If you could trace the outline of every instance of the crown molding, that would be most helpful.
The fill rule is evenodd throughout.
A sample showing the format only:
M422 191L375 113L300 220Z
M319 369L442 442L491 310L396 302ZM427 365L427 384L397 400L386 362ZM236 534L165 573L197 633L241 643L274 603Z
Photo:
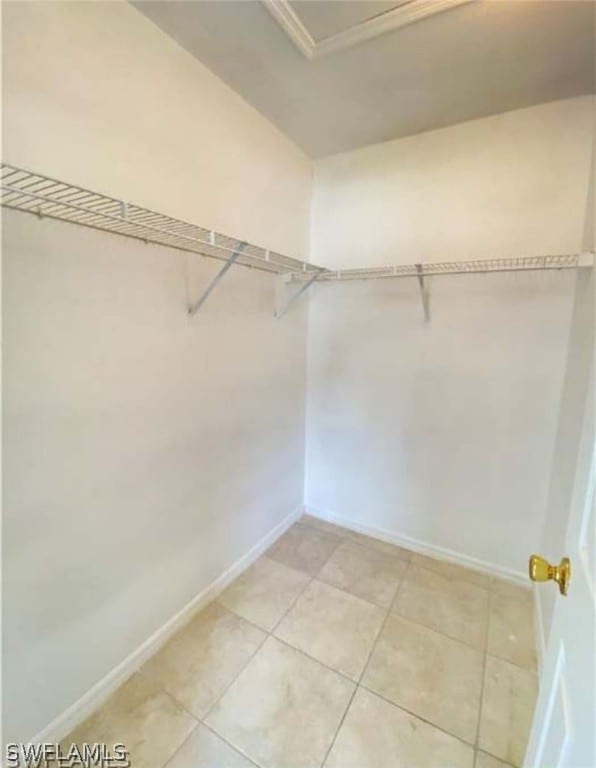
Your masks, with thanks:
M337 34L315 41L292 8L288 0L261 0L261 2L304 56L311 60L351 47L359 43L420 20L470 2L475 0L412 0L407 4L378 15Z
M287 0L261 0L265 7L282 28L305 57L313 60L316 46L315 41L306 28L295 13Z

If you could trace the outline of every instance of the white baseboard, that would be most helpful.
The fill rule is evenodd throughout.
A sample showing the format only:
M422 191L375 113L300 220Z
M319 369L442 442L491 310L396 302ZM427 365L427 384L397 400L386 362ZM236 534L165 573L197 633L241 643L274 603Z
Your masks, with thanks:
M291 526L303 514L304 510L301 505L283 520L244 555L209 585L199 593L143 643L90 689L79 699L30 740L31 743L58 742L66 736L90 715L126 680L135 672L171 638L178 630L192 619L195 614L212 601L235 579L243 572Z
M472 557L459 552L378 527L363 524L346 517L308 506L304 507L311 516L339 525L356 532L365 534L403 547L418 553L434 557L490 574L527 587L527 574L503 567L493 563Z

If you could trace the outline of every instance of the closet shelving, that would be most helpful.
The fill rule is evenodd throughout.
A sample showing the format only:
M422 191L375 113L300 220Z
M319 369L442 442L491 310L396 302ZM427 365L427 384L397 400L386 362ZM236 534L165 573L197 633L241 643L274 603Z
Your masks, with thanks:
M325 271L311 264L160 213L41 174L3 163L0 167L1 199L2 206L34 214L41 218L52 218L144 241L168 246L225 262L222 267L198 300L189 307L189 314L195 314L231 266L235 264L291 278L298 273L303 274L307 281L318 277ZM287 307L277 312L280 317L285 313Z
M318 281L344 281L389 278L416 278L418 281L425 323L430 321L430 310L428 285L424 277L436 275L452 275L549 270L570 269L585 266L592 266L594 262L594 254L590 252L583 253L509 258L497 258L481 260L465 260L453 262L423 263L385 267L357 268L342 270L328 270L317 277ZM306 279L301 275L295 275L293 279L301 281Z
M56 219L198 254L225 262L198 300L189 307L189 314L197 312L226 272L235 264L275 274L286 284L297 281L299 287L274 314L278 318L284 315L292 302L316 281L339 281L382 278L417 278L421 290L425 319L429 319L428 294L424 281L425 276L536 270L565 269L593 265L593 254L569 254L405 265L339 270L329 270L142 207L37 173L4 163L0 166L1 206L49 218Z
M517 271L560 269L574 268L580 266L592 266L594 256L590 253L578 253L576 254L553 255L510 258L497 258L482 260L465 260L453 262L424 263L386 267L358 268L342 270L329 270L324 274L320 276L319 280L346 280L421 276Z
M235 263L273 273L292 273L317 269L310 264L154 211L77 186L6 164L1 164L2 206L36 214L41 217L58 219L188 251L195 252L208 257L227 261L231 255L236 255Z

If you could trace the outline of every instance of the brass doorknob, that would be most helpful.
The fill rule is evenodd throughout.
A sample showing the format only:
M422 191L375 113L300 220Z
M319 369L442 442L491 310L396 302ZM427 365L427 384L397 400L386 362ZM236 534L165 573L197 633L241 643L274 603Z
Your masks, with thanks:
M532 555L529 560L529 576L532 581L539 582L553 580L558 584L561 595L567 595L571 572L570 560L566 557L563 557L559 565L552 565L539 555Z

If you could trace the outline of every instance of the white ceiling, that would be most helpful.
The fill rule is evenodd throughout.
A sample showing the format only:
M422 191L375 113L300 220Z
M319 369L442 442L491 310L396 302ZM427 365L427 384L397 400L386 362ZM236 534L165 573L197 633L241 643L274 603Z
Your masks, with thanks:
M310 61L304 56L258 0L133 1L134 5L282 130L311 156L321 156L539 103L594 92L595 3L578 0L476 0ZM401 2L361 2L301 0L290 5L315 40L332 36L375 15L390 11Z
M344 2L336 0L301 1L289 2L292 8L315 40L319 40L339 33L362 22L391 10L401 5L407 4L410 0L403 0L395 2L378 2L374 0L351 0Z

